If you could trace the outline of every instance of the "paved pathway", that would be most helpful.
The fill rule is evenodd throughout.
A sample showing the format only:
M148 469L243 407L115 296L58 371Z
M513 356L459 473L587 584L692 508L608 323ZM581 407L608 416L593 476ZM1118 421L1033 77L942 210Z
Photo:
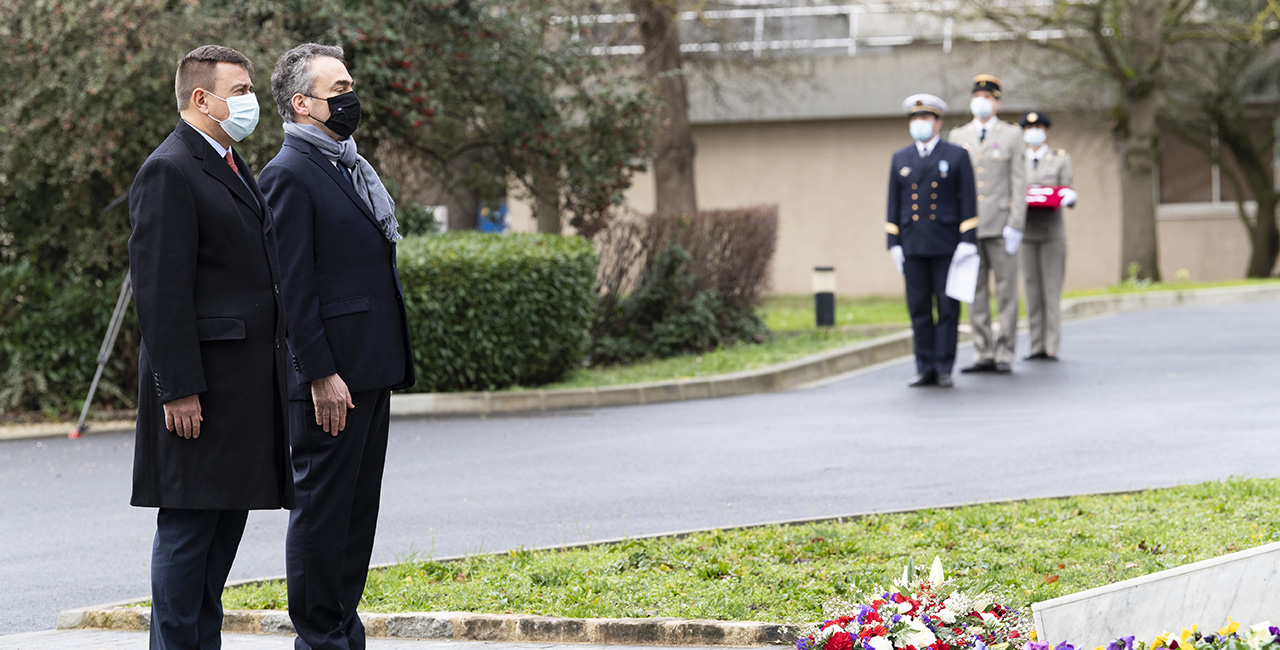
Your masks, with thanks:
M903 361L856 373L808 390L716 400L525 416L396 421L393 426L375 562L555 544L674 530L1003 499L1167 486L1235 476L1280 476L1280 400L1275 397L1280 378L1280 302L1158 310L1066 324L1063 362L1052 364L1017 363L1014 376L958 376L955 390L904 388L911 364ZM128 507L131 436L107 434L74 440L0 442L0 635L52 628L58 610L145 595L154 512ZM232 578L283 574L283 512L253 513Z

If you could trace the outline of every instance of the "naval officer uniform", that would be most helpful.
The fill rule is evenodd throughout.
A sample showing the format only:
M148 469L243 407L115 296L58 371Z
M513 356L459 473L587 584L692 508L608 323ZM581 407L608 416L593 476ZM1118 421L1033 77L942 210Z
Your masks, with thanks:
M968 154L961 148L940 140L941 117L947 105L933 95L912 95L904 104L914 143L895 152L891 162L885 227L890 254L905 277L907 303L912 322L917 375L908 383L912 387L934 385L950 387L956 351L959 302L946 295L947 275L953 256L977 255L976 238L978 224L973 175Z
M951 131L948 140L968 151L974 171L978 208L978 244L980 263L974 302L969 309L976 354L973 365L963 368L962 372L1009 372L1014 359L1017 334L1018 304L1017 252L1025 225L1026 207L1026 177L1021 128L996 118L1001 90L998 78L986 74L975 77L971 107L976 119ZM991 320L989 282L994 278L999 332L994 331Z

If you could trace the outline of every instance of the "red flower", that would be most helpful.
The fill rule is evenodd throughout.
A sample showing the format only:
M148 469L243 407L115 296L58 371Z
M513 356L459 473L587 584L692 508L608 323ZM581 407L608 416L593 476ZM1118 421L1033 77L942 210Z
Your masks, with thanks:
M823 650L852 650L853 645L851 635L846 632L837 632L823 645Z
M901 593L893 593L892 598L893 602L897 603L901 603L907 600Z
M845 627L856 618L852 616L843 616L834 620L833 622L840 627Z
M883 622L883 620L877 611L873 610L866 614L864 619L864 623L876 623Z
M1016 630L1012 630L1008 633L1008 637L1012 639L1015 639L1020 637L1020 633Z

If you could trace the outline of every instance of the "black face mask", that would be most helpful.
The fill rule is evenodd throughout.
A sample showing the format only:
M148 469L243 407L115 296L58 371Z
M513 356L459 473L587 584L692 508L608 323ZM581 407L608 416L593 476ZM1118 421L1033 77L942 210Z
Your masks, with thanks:
M360 101L354 91L350 91L324 99L328 104L330 112L330 117L321 123L343 139L351 136L356 130L361 119L361 112ZM315 99L323 99L309 95L306 95Z

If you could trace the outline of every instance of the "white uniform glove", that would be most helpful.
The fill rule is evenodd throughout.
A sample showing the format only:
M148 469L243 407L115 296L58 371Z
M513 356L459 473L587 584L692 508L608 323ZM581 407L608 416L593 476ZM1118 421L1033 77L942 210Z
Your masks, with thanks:
M905 256L902 248L900 245L889 248L889 254L897 269L900 274L904 274L904 268Z
M1005 240L1005 250L1008 255L1016 255L1022 241L1023 235L1021 230L1008 226L1003 228L1002 234Z
M1059 194L1062 198L1061 205L1068 207L1073 207L1077 201L1078 195L1074 190L1068 187L1069 188L1063 188L1059 190Z
M978 255L978 250L976 244L967 242L962 242L957 244L952 260L957 262Z

